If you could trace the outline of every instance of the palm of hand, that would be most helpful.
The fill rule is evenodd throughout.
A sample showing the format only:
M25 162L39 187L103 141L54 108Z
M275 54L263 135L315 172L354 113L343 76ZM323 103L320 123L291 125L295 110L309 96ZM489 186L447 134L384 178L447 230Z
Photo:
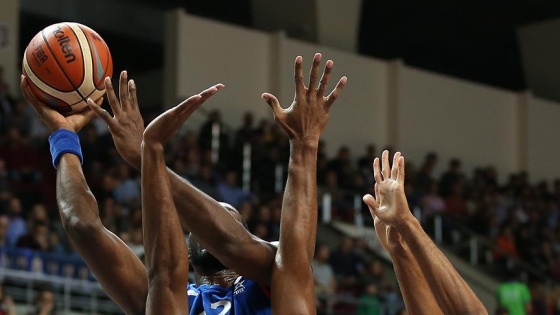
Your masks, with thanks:
M381 169L380 164L380 159L376 158L373 165L375 182L375 198L369 194L363 197L370 210L373 217L380 220L388 226L395 226L406 220L408 216L411 216L404 191L404 160L399 151L395 154L392 167L390 168L388 156L388 151L385 150L382 155L383 165Z
M92 111L88 109L84 111L67 116L64 116L58 112L39 101L31 91L26 78L22 75L21 80L21 87L24 98L34 109L40 118L45 124L49 130L53 132L59 129L66 129L77 132L90 121L93 116L94 116ZM104 98L100 98L96 103L101 104Z
M377 210L376 215L382 220L387 223L394 222L397 218L399 214L399 210L402 209L401 196L404 194L403 187L401 187L400 183L395 180L391 179L386 179L378 185L376 194L379 198L379 206Z

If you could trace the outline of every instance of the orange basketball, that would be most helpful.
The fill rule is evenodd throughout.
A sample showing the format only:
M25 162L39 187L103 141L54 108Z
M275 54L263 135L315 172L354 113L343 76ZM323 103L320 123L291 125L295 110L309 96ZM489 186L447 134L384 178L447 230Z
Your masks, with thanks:
M23 73L27 78L33 94L42 102L61 113L67 115L81 111L87 108L87 98L98 99L105 93L104 78L112 75L113 67L110 51L105 42L97 33L88 27L77 23L66 22L51 25L39 32L31 41L25 50L22 69Z

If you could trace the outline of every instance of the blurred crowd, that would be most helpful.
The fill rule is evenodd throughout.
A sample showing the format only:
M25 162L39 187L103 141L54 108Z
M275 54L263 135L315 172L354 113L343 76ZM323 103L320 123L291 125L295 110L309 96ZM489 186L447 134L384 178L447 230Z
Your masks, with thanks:
M425 222L437 215L444 217L444 228L450 230L460 225L486 237L496 245L492 258L499 270L508 267L507 261L511 257L522 259L547 274L556 281L560 281L560 180L532 185L526 173L511 174L505 183L500 183L496 170L491 166L476 168L472 174L465 174L460 159L451 159L446 171L436 177L435 170L439 162L437 153L430 152L420 164L407 163L407 181L405 187L411 208L420 207ZM177 173L214 198L234 205L246 219L251 231L261 239L278 240L282 193L289 157L289 141L278 126L270 119L256 121L251 113L245 113L240 129L233 130L223 123L219 111L212 111L199 130L184 128L166 148L167 164ZM4 84L0 81L0 250L23 249L78 259L63 231L56 208L56 173L52 166L47 139L49 133L25 102L11 98ZM143 252L141 221L139 172L124 162L116 151L106 125L97 118L80 132L84 160L83 169L90 188L97 199L102 223L127 243L140 257ZM393 315L402 307L402 300L392 279L386 279L383 262L362 254L367 250L363 240L343 239L336 248L329 244L318 244L314 264L318 298L326 304L324 297L334 293L360 298L367 307L360 314L376 314L377 305L383 303ZM348 147L341 147L333 158L326 154L325 143L321 142L318 158L318 197L328 193L332 201L332 218L353 222L355 196L373 192L371 166L375 157L381 153L372 143L357 157L352 155ZM49 272L49 265L33 266L33 259L0 262L2 264ZM58 267L58 272L68 276L87 278L92 276L78 267L68 269ZM243 182L243 158L248 149L251 157L251 176ZM157 113L144 113L145 121L150 121ZM219 138L219 151L213 151L217 146L211 140ZM365 218L371 219L366 209L362 209Z

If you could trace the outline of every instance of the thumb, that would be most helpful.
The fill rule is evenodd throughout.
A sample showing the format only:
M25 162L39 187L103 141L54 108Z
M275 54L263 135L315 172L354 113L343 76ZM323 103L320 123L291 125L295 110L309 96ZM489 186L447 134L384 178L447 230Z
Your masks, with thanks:
M261 99L262 98L266 101L273 111L274 115L277 116L281 114L283 110L277 98L273 95L269 93L264 93L261 95Z
M379 204L377 200L370 194L366 194L363 198L364 203L367 205L371 213L372 217L375 217L376 215L377 209L379 208Z

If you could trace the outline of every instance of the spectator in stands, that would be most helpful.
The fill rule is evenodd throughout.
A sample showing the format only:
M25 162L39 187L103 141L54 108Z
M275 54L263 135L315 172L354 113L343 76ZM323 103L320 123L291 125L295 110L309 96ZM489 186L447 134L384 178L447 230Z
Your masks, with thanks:
M461 161L455 158L450 161L449 165L449 169L443 174L440 180L440 193L443 197L447 197L453 193L453 189L458 181L463 177L461 170Z
M382 295L382 299L385 303L386 315L395 315L401 310L405 307L403 299L400 290L395 290L392 284L387 284L384 288Z
M143 255L144 254L143 237L142 230L138 228L133 230L132 230L130 234L130 239L128 243L127 241L127 244L135 254L139 257Z
M438 183L432 182L429 186L427 193L420 201L420 205L422 208L422 215L424 219L429 219L435 216L435 215L439 215L443 214L446 210L446 206L445 201L438 193Z
M508 257L512 256L514 257L518 257L518 251L516 246L515 237L513 233L512 226L508 225L502 226L502 230L496 241L496 245L498 249L498 251L494 253L494 258L505 266L507 261Z
M334 219L342 220L347 222L351 222L354 218L354 214L352 204L347 202L345 198L345 193L340 186L340 181L337 174L334 170L328 170L325 176L325 184L318 187L318 194L320 199L323 199L326 194L329 194L331 199L332 212Z
M343 146L339 148L339 149L336 157L327 163L327 169L330 171L335 171L338 183L338 186L344 189L352 188L352 176L354 172L352 166L350 158L350 150L347 146Z
M532 298L531 305L532 315L545 315L552 314L554 306L552 304L553 301L546 291L545 284L541 282L536 282L530 285L530 293Z
M516 241L516 247L518 251L521 258L526 261L533 261L537 255L540 242L537 236L535 227L528 224L522 224L518 230L515 237Z
M431 152L426 155L423 163L419 169L416 176L415 186L416 186L419 192L428 192L430 187L435 181L432 176L433 171L437 163L438 158L436 153Z
M32 207L31 212L28 216L28 227L32 227L34 226L36 222L42 222L46 224L48 226L49 219L48 217L47 210L44 204L40 203L37 203Z
M11 179L5 160L0 158L0 213L5 213L8 207L10 196L11 198L11 187L10 183Z
M312 263L312 267L314 275L315 283L315 293L323 297L331 295L335 293L337 284L333 269L328 262L330 251L329 247L325 244L318 244L317 249L315 252L315 257Z
M199 189L204 192L208 195L214 198L218 198L218 193L216 189L216 185L214 177L212 173L211 165L204 164L200 166L198 176L191 181L192 184Z
M255 135L254 118L253 112L249 112L244 113L242 126L236 131L234 147L237 148L241 148L245 143L249 143L254 144Z
M20 237L27 233L26 223L22 215L22 207L20 199L16 197L11 197L9 204L8 212L9 222L7 235L8 246L15 246L15 245Z
M9 245L7 235L9 223L9 219L7 215L0 215L0 249L4 249L10 246L7 245Z
M464 184L462 180L458 179L459 180L455 181L448 195L445 200L446 204L447 214L453 221L455 224L467 221L469 214L468 205L466 199L465 200Z
M364 181L364 186L358 191L364 191L368 187L372 187L375 183L373 178L371 175L371 171L374 159L376 156L376 148L374 144L371 144L366 147L366 153L358 159L358 170L357 175L361 176Z
M24 235L20 238L16 244L17 247L22 248L26 248L43 251L48 251L49 247L49 231L48 227L46 223L41 221L37 221L32 228L30 233Z
M29 312L28 315L54 315L58 314L56 311L56 305L55 294L53 289L49 284L44 284L37 294L34 302L33 311Z
M2 283L0 283L0 315L14 315L18 314L16 312L15 305L11 296L7 296L4 291L4 287Z
M337 249L333 251L329 258L329 262L333 269L337 278L338 283L345 286L351 286L357 283L358 270L361 263L358 256L354 252L354 244L352 239L346 236L342 241Z
M27 107L23 100L19 100L21 101L17 101L13 111L10 119L8 122L9 128L15 128L19 130L23 135L28 135L31 128L31 124L32 110L28 105Z
M369 283L364 286L364 290L359 299L359 304L357 314L360 315L381 315L381 303L379 295L379 289L376 283Z
M22 191L27 191L31 188L28 184L36 181L40 179L38 171L39 165L39 161L36 149L30 145L27 139L18 128L13 127L8 130L8 145L0 151L0 158L3 158L9 166L13 178L21 184L19 188Z
M4 68L0 67L0 133L5 132L9 123L11 119L12 115L16 102L14 98L10 94L8 85L5 81L3 76L4 74L3 69Z
M236 172L232 170L229 170L225 172L223 180L218 183L217 187L218 199L230 204L235 207L245 201L250 200L251 197L249 193L244 191L240 186L238 182L238 177Z
M65 255L66 253L66 248L62 242L61 243L60 237L58 233L50 232L48 235L48 251L52 253L56 253L61 255Z
M367 286L367 284L372 283L376 284L378 288L382 288L386 284L388 284L388 280L386 279L386 275L383 264L378 258L367 263L364 273L360 275L360 282L363 286Z
M510 315L510 313L508 309L507 308L499 307L500 308L496 309L495 315Z
M126 206L130 207L140 203L140 184L137 178L133 178L131 172L130 166L125 163L121 163L118 167L118 183L113 192L114 192L115 201L120 204Z
M516 275L511 271L508 277L509 279L499 285L496 292L498 305L508 310L511 315L524 315L531 314L531 301L532 299L528 287L523 283L515 279Z

